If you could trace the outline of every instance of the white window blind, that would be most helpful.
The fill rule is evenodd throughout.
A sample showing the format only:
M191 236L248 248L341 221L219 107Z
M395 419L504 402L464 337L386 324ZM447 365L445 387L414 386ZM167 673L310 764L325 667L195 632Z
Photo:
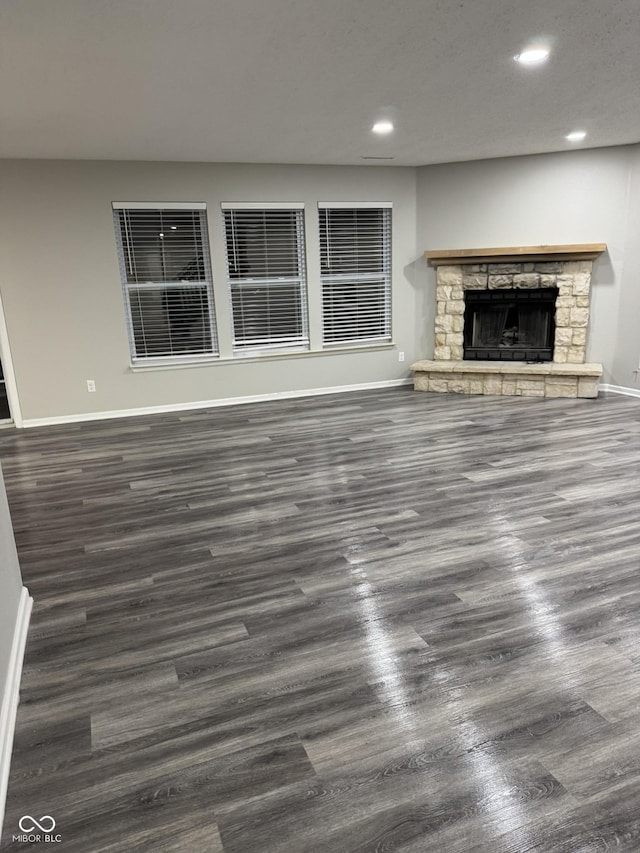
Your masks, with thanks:
M217 348L206 212L202 207L190 209L184 205L164 208L142 207L138 204L128 207L114 203L114 220L126 309L132 361L143 362L151 359L190 360L195 357L217 355Z
M256 354L278 349L302 350L309 346L307 306L303 210L298 208L233 206L225 205L223 209L226 240L228 278L232 312L233 332L233 348L235 353Z
M321 205L319 210L321 274L323 315L323 346L387 342L391 340L391 208L387 206L341 206Z

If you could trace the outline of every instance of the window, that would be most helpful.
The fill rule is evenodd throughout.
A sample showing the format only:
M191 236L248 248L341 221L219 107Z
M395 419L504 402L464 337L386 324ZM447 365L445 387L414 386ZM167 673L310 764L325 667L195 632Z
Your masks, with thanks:
M217 347L205 205L181 204L155 206L114 203L114 219L127 316L131 353L134 363L152 359L191 360L195 357L217 355Z
M378 203L366 205L319 203L320 248L323 318L323 342L324 346L387 342L391 340L391 205Z
M296 350L307 349L309 344L304 251L304 229L302 205L292 204L273 205L223 204L227 254L227 264L233 327L233 349L235 354L259 354L265 351L285 349Z

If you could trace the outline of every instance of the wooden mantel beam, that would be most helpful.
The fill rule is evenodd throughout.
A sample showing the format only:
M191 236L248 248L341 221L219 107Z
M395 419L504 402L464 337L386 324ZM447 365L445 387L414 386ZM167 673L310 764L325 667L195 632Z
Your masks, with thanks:
M582 260L594 260L607 249L606 243L579 244L526 246L494 248L461 249L445 250L428 250L423 254L433 266L446 265L459 265L485 263L501 263L535 261L540 262Z

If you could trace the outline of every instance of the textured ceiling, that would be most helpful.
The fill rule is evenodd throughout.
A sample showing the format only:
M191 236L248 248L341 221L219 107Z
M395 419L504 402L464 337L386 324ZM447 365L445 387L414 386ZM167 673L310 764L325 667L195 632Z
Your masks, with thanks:
M588 132L583 148L640 141L640 0L244 0L2 0L0 7L0 157L344 164L362 164L362 156L392 156L394 165L416 165L567 149L564 134L578 126ZM542 38L552 44L552 57L543 67L522 68L512 59L528 42ZM369 127L381 117L391 117L397 128L391 137L375 138Z

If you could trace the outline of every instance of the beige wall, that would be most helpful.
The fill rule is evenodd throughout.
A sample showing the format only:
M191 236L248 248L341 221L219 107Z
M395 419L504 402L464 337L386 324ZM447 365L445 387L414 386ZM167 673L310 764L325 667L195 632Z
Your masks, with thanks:
M409 376L407 366L425 351L424 325L415 310L422 297L415 290L415 169L381 167L325 167L40 161L2 161L0 165L2 250L0 254L0 285L23 417L27 420L150 407L401 379ZM288 357L260 362L232 360L229 308L225 284L225 259L220 201L292 201L305 202L308 280L312 340L319 341L320 306L317 201L368 201L393 201L393 335L396 348ZM199 201L207 203L221 353L230 358L204 366L132 372L111 211L113 201ZM86 379L95 379L97 393L87 393ZM397 350L406 352L405 364L399 364Z
M0 284L23 417L32 420L182 404L408 379L411 361L433 354L434 275L422 258L424 249L577 242L607 242L609 251L594 266L592 315L587 358L605 364L604 382L634 388L640 352L636 327L640 298L636 271L640 256L640 145L418 168L330 167L45 161L0 161ZM311 340L320 345L320 309L317 201L393 201L393 348L325 353L244 362L231 358L231 334L220 201L298 201L306 204L306 236ZM207 203L221 354L226 358L204 366L132 372L110 204L114 201L203 201ZM89 395L85 380L94 378L98 392ZM398 363L398 350L405 351L405 364Z
M0 703L3 700L9 669L22 589L22 580L17 556L8 504L1 469L0 472ZM0 817L3 805L0 801Z
M626 231L624 247L621 296L617 306L617 314L611 323L615 326L615 337L616 341L611 369L611 373L614 378L613 384L640 389L640 336L639 332L640 318L640 145L635 145L630 151L630 174L626 213Z
M417 170L417 245L419 254L426 249L606 242L609 251L593 264L592 301L587 360L605 364L604 383L633 386L640 349L637 327L640 292L636 270L626 262L640 247L640 231L628 228L630 212L640 210L640 146L620 147L426 167ZM423 261L418 278L424 285L429 305L435 305L435 275ZM430 336L427 357L433 350L433 340Z

